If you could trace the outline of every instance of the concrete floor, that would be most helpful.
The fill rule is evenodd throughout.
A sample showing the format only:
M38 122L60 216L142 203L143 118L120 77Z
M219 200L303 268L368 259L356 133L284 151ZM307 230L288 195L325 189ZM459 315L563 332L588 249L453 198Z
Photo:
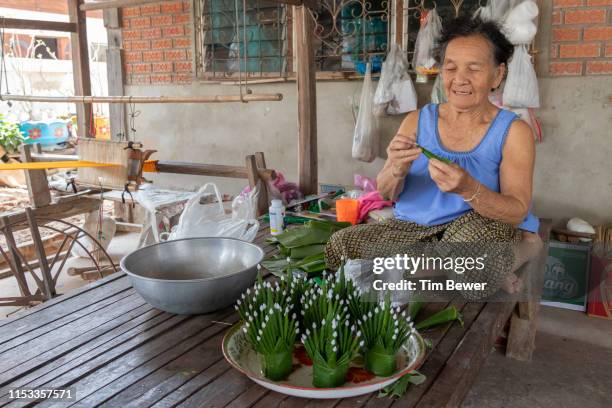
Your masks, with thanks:
M463 408L527 407L531 408L568 407L592 408L599 407L612 407L612 321L587 317L584 313L542 306L541 311L534 360L530 363L518 362L507 358L499 351L493 351L463 403ZM135 249L138 234L123 234L115 237L109 248L109 252L115 261ZM88 283L77 276L69 276L64 273L59 278L58 291L62 293ZM8 296L17 295L18 290L14 279L2 279L0 283L0 294ZM0 308L0 319L17 308Z
M533 362L527 363L508 359L499 351L494 351L489 357L485 365L463 403L463 408L500 407L512 407L547 408L551 407L578 408L612 407L612 321L588 317L583 313L542 306L540 316L540 321Z

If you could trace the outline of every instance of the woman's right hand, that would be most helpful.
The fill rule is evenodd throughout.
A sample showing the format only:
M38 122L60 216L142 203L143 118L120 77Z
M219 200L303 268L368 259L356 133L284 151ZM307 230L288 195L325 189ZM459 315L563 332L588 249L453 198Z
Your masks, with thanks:
M401 178L406 177L410 168L411 163L416 160L422 151L416 144L416 135L409 136L399 133L397 133L391 141L387 149L388 160L391 166L391 172L394 177Z

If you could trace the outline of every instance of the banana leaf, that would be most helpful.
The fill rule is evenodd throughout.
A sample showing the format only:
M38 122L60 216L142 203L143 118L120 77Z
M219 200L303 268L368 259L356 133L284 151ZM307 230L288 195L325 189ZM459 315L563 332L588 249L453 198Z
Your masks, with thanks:
M338 222L322 220L310 220L306 225L311 228L320 229L326 230L334 232L342 229L352 225L348 222Z
M307 245L290 249L289 252L289 256L293 259L302 259L310 256L319 254L324 252L325 244L314 244L312 245ZM283 253L283 248L285 247L280 246L281 254Z
M312 228L305 226L306 227L294 228L286 231L276 237L279 243L286 248L291 249L307 245L320 244L326 244L333 232L329 230L317 228Z
M286 257L279 257L277 258L273 258L260 262L261 266L278 276L280 272L282 275L289 264Z

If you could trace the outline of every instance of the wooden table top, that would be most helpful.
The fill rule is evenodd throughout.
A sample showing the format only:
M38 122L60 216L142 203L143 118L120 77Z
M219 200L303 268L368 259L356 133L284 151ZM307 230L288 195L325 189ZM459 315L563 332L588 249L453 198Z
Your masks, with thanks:
M426 382L418 386L411 386L405 396L398 400L379 398L374 394L342 400L309 400L285 396L262 388L231 367L222 357L221 342L229 324L237 322L238 318L232 307L205 315L183 316L162 312L149 305L134 291L126 275L120 272L58 297L0 322L0 406L27 406L30 402L8 398L12 388L37 388L52 389L70 387L76 392L75 399L63 406L154 407L221 407L320 406L324 407L455 406L464 398L514 305L507 303L469 303L458 298L451 302L462 312L465 324L451 323L423 331L421 335L433 345L420 371L427 376ZM257 240L269 257L277 249L264 242L268 229L263 225ZM446 307L446 303L428 303L420 313L420 319ZM53 405L52 401L42 401L41 406Z

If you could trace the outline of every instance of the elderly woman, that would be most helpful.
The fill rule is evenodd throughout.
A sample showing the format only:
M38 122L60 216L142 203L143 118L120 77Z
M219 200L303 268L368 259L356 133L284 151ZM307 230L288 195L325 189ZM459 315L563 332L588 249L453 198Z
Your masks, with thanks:
M475 243L517 243L522 240L537 250L539 221L530 212L535 152L533 135L529 126L510 111L499 108L489 101L489 94L500 86L514 49L494 23L460 17L444 26L438 48L442 79L448 102L428 105L407 115L387 149L388 158L377 178L378 190L384 198L396 201L394 208L395 218L379 224L360 225L343 230L333 236L326 248L327 263L332 268L339 265L341 257L367 259L394 255L413 244L421 242ZM463 279L487 282L486 291L463 293L470 298L483 298L503 287L508 292L518 291L520 282L513 272L524 259L518 259L510 244L509 251L501 251L491 258L484 270L466 273ZM424 156L423 148L452 163Z

